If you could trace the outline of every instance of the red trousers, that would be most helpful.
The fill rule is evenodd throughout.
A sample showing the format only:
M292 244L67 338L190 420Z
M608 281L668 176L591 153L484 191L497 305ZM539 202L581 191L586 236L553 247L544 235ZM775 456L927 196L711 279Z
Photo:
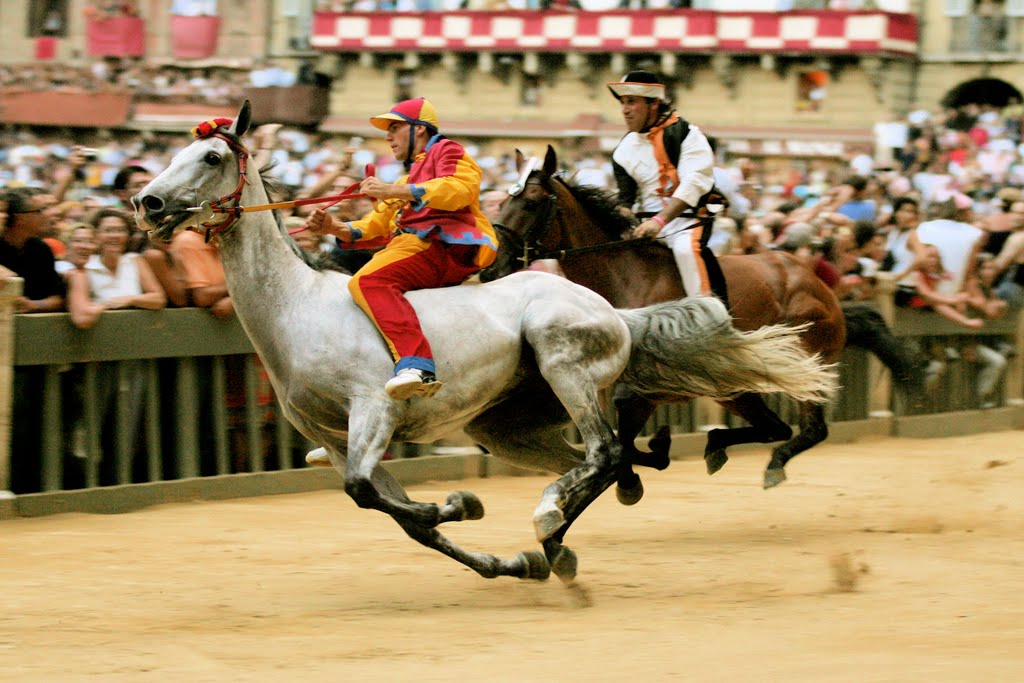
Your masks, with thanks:
M459 284L479 269L473 262L479 247L475 245L453 245L434 240L423 240L413 234L399 234L355 274L349 284L349 290L356 304L368 315L383 337L396 363L395 371L409 367L436 372L429 343L423 335L417 315L403 294L411 290L442 287Z

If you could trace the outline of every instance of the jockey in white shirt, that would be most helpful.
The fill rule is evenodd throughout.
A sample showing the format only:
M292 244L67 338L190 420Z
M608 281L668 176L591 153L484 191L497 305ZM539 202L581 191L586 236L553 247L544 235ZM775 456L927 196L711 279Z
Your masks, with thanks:
M629 131L614 150L612 158L620 201L631 208L642 221L633 232L635 236L657 237L671 247L688 296L705 296L715 294L726 300L724 279L712 252L707 246L711 230L711 218L706 207L714 189L714 154L707 139L698 128L680 118L667 101L665 88L656 75L645 71L634 71L607 86L620 103L624 120Z

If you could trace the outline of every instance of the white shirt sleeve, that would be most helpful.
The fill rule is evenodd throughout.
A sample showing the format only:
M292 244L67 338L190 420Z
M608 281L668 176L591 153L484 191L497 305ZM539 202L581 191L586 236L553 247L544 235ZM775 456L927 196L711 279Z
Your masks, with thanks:
M696 126L691 125L690 130L683 142L677 167L680 183L672 195L673 198L681 200L691 207L695 207L702 196L711 190L714 184L713 168L714 164L714 155L707 139Z

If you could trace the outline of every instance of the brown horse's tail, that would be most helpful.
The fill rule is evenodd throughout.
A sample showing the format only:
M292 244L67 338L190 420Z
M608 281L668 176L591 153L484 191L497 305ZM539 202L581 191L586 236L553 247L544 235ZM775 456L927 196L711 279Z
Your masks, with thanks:
M783 393L798 401L827 402L836 389L837 377L833 366L821 364L819 356L804 352L799 335L804 328L774 325L747 332L736 331L724 304L713 297L699 297L658 304L644 308L617 311L632 333L632 350L628 365L620 380L638 394L655 398L707 396L717 399L730 399L744 393Z

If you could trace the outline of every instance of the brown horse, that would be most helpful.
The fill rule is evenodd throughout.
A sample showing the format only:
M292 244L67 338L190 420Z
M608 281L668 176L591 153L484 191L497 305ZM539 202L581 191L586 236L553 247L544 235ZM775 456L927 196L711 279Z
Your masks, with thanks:
M651 239L622 240L635 223L618 205L615 196L597 188L576 185L556 175L557 159L550 145L541 168L525 172L523 156L517 151L517 165L525 176L506 202L501 215L501 250L497 262L481 275L484 280L492 280L517 270L537 258L557 258L567 278L599 293L617 308L632 308L685 297L681 278L670 249ZM727 284L729 303L735 326L744 331L771 324L806 325L801 335L806 351L818 354L824 363L836 363L847 338L843 312L835 295L811 270L790 254L773 251L754 255L726 256L718 259ZM744 443L785 441L774 449L764 477L764 488L775 486L786 479L784 468L790 459L826 439L828 432L823 405L809 402L799 404L799 434L770 409L760 394L745 394L720 404L749 423L748 427L710 430L704 456L710 475L727 462L726 447ZM634 442L658 403L684 401L685 397L669 395L641 396L616 389L615 405L619 415L619 440L638 464L662 469L668 465L669 436L665 428L650 442L651 454L637 451ZM628 492L640 485L631 468L619 478L620 501L635 502L640 496Z

